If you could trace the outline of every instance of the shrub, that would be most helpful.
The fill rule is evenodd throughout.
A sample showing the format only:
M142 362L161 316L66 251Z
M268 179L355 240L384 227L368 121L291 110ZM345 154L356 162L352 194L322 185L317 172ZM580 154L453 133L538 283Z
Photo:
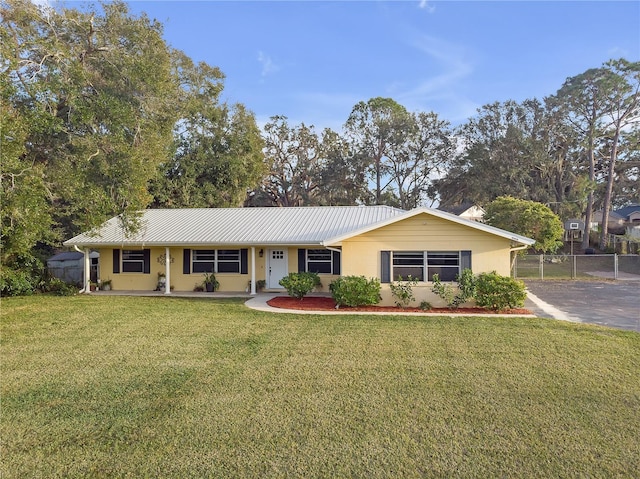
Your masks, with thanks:
M58 296L71 296L77 294L79 289L77 286L66 282L58 278L50 277L41 287L42 291L52 293Z
M32 282L33 278L28 272L20 270L15 270L7 267L3 267L0 272L0 296L19 296L34 294L35 286Z
M390 289L395 300L395 304L400 308L406 308L411 302L415 300L415 296L412 288L418 284L418 280L409 275L405 281L400 276L397 282L390 283Z
M380 292L381 288L380 281L375 278L368 279L363 276L347 276L339 278L330 284L330 290L333 298L336 303L337 307L344 306L356 307L376 304L381 300Z
M430 310L432 309L432 305L430 302L426 301L422 301L419 306L421 310L426 311Z
M474 298L476 290L476 279L470 269L464 269L462 274L455 276L458 283L457 288L448 283L443 284L439 279L439 274L433 274L433 281L432 292L436 294L444 300L449 308L455 309L468 300Z
M525 286L523 282L512 278L499 275L495 271L490 273L481 273L476 280L476 288L475 299L478 306L489 308L496 311L500 311L509 308L522 307L526 298Z
M310 292L317 286L321 286L321 282L317 273L307 272L303 272L299 273L291 273L286 277L282 278L278 283L285 288L290 296L301 299Z

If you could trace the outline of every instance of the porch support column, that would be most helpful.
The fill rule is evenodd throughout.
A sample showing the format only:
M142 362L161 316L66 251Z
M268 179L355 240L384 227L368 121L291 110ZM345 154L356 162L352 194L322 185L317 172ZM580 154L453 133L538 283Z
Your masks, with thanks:
M84 281L83 279L84 285L84 293L88 294L91 292L90 285L91 280L90 273L90 249L85 247L84 251Z
M256 295L256 285L255 264L255 248L253 245L251 248L251 281L250 294L252 295Z
M165 290L164 294L171 294L171 289L170 284L171 286L170 271L170 249L169 247L165 247L165 277L166 279Z

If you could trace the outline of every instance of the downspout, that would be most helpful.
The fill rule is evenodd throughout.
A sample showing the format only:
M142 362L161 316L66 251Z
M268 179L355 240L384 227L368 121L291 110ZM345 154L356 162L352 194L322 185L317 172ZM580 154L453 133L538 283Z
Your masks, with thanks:
M73 245L76 251L83 254L84 258L83 284L83 288L79 292L80 294L87 293L91 290L89 289L90 273L90 265L89 256L86 251L80 250L77 245Z
M511 255L512 254L511 253L529 248L529 245L523 245L519 247L510 248L510 257L511 256L510 261L510 271L512 271L513 273L515 263L516 255Z

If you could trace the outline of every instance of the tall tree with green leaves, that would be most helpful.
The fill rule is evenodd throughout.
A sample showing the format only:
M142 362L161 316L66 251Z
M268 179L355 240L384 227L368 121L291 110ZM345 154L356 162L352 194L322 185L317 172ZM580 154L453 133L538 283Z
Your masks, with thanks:
M367 165L375 184L375 204L381 204L382 193L392 181L388 177L391 167L388 155L404 142L407 134L413 127L411 116L404 107L392 99L377 97L371 99L366 102L362 101L355 105L344 126L346 134L351 143L357 157Z
M563 224L559 217L546 205L532 201L519 199L508 196L503 196L497 198L485 207L484 221L492 226L535 239L534 249L544 253L557 251L563 244L562 240L564 232Z
M150 199L146 184L155 174L159 161L166 159L172 140L172 129L176 119L175 107L179 86L172 72L171 52L162 38L162 26L144 16L133 17L123 2L104 3L98 8L90 5L84 10L38 6L27 0L9 0L0 7L3 20L2 33L2 55L8 63L3 77L13 86L5 100L21 117L29 119L21 160L42 171L53 223L64 237L100 224L107 216L120 213L126 226L135 226L135 212L145 207Z
M174 60L181 87L178 106L179 119L175 128L175 152L172 157L160 165L159 177L152 183L151 189L154 196L153 207L233 207L242 205L248 191L254 189L260 182L264 172L262 149L262 139L253 114L240 104L229 105L220 101L224 76L220 70L205 63L194 64L191 59L180 52L174 52Z
M623 59L609 61L604 65L610 73L603 78L603 89L606 95L605 108L605 115L609 121L606 128L610 138L608 143L610 152L608 160L606 179L606 188L603 203L602 225L600 237L600 248L607 246L608 222L612 200L613 184L616 177L616 164L618 159L620 143L627 127L637 128L640 117L640 62L630 62Z

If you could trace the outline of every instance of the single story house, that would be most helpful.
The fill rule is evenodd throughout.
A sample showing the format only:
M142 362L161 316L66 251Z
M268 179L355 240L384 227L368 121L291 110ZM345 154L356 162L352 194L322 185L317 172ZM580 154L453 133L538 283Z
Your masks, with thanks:
M394 304L388 285L394 279L410 275L420 280L416 296L418 301L435 299L430 295L430 281L436 272L442 280L451 281L465 268L471 268L474 273L494 271L509 276L512 252L529 247L534 243L532 239L435 209L421 208L406 211L386 206L279 207L188 209L152 209L143 211L139 229L134 235L125 235L118 216L109 220L96 230L81 234L63 243L86 252L96 248L100 252L102 281L111 280L113 290L155 290L160 273L175 291L191 291L203 282L205 272L215 272L221 291L256 293L256 281L263 280L268 291L282 291L279 281L291 272L313 271L320 275L323 291L328 291L330 283L339 276L354 275L379 278L383 284L383 304Z

